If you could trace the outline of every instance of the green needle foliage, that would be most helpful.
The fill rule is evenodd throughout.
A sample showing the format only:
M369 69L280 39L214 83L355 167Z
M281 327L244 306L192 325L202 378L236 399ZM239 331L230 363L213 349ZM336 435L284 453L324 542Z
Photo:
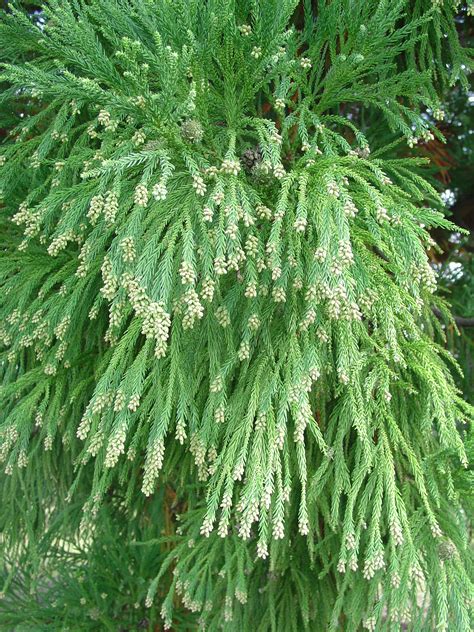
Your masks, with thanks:
M0 151L2 203L0 277L0 445L5 597L0 604L0 625L53 630L154 629L161 617L166 628L241 631L471 630L472 558L468 534L470 513L467 426L474 413L455 384L456 363L442 346L443 329L435 313L449 319L448 305L436 294L436 278L426 252L434 246L429 228L451 228L438 193L422 174L426 160L407 157L407 148L441 135L425 114L427 107L441 120L443 90L459 81L465 88L471 59L458 40L454 21L461 2L417 0L47 0L36 20L11 5L0 21L2 110L19 112ZM371 139L370 118L397 140L385 146Z

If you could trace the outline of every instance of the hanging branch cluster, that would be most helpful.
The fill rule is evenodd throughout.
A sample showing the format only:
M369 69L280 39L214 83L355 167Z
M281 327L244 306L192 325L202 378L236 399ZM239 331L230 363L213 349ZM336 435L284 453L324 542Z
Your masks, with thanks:
M199 500L182 518L181 539L168 558L175 571L161 614L171 626L175 591L212 631L222 624L242 631L265 600L260 592L269 568L276 575L264 615L285 630L285 594L297 594L294 619L310 629L336 629L344 616L345 629L382 629L382 620L405 621L411 614L438 623L439 629L469 630L463 511L455 487L456 472L467 465L463 426L472 414L451 377L453 361L433 339L432 330L440 328L432 309L445 311L426 252L432 245L431 227L451 228L436 190L420 175L424 159L397 157L390 146L371 151L368 135L350 113L351 105L377 112L391 130L412 146L439 133L422 112L427 106L441 119L443 112L436 90L439 83L463 81L468 55L459 47L452 18L457 2L325 1L304 4L304 28L291 26L296 0L182 1L95 0L85 3L50 0L44 6L44 26L14 9L1 22L3 103L20 102L25 112L1 149L0 183L3 199L0 317L1 324L0 455L6 475L29 467L30 454L64 453L76 469L68 498L73 499L83 480L90 480L80 533L87 536L109 491L123 485L130 505L140 493L152 498L161 480L185 480L199 486ZM431 597L425 612L416 605L415 580ZM321 606L329 578L337 585L338 597ZM149 606L167 568L165 564L149 590Z

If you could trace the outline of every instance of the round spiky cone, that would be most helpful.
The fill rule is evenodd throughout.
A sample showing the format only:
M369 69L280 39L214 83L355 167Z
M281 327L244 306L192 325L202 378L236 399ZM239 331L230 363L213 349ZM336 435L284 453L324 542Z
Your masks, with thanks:
M263 155L260 146L254 146L256 147L249 148L244 151L241 157L241 161L243 166L247 171L251 171L258 167L262 161Z
M184 138L191 142L196 143L201 141L203 137L203 130L202 126L200 122L194 119L189 119L184 121L181 125L181 132Z

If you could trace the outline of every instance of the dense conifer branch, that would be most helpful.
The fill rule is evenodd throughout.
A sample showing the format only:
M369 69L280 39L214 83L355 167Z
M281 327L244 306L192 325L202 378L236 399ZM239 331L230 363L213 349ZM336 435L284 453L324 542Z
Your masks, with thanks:
M463 488L468 478L467 427L473 412L456 386L451 370L455 363L431 334L448 307L436 294L436 276L426 253L432 245L431 227L456 228L445 216L441 198L422 173L426 160L392 155L345 106L374 113L410 147L440 133L424 114L427 107L442 119L442 89L447 83L464 82L470 57L457 40L453 19L459 2L242 0L92 0L88 2L50 0L43 5L44 25L13 8L0 20L2 107L19 106L24 110L0 150L0 184L3 202L0 269L0 454L9 495L36 487L45 470L64 463L65 475L57 474L61 497L84 508L73 529L81 542L92 542L102 515L117 504L132 519L161 500L165 484L172 481L186 502L171 552L160 556L145 604L154 610L157 601L166 626L172 627L177 593L203 629L258 630L390 630L409 623L413 630L468 630L471 586ZM8 541L15 543L11 510L6 508L4 521ZM415 583L427 594L427 607L417 604ZM303 25L294 18L299 4L303 9Z

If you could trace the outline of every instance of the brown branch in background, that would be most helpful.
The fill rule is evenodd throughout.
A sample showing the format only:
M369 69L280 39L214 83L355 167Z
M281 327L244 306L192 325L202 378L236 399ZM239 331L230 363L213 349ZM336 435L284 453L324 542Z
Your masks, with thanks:
M474 327L474 317L464 317L452 315L452 317L457 326L462 328L469 327ZM433 312L440 320L444 319L442 314L441 311L436 308L433 308Z

